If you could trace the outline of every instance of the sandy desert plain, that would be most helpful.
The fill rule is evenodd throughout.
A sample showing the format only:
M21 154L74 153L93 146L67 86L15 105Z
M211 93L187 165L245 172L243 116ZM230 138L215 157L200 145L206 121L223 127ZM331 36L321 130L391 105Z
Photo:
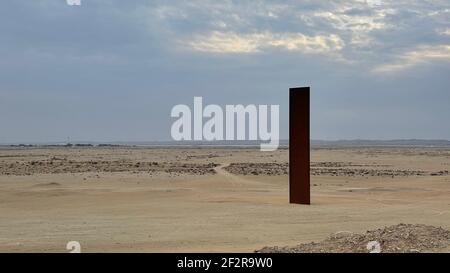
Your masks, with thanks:
M379 240L384 252L450 252L450 196L450 148L360 147L313 147L311 162L312 206L288 204L288 152L286 148L273 152L261 152L257 149L243 148L214 148L84 147L22 148L2 147L0 151L0 252L68 252L65 245L70 241L79 241L83 252L252 252L256 251L307 252L367 252L366 245L369 240Z

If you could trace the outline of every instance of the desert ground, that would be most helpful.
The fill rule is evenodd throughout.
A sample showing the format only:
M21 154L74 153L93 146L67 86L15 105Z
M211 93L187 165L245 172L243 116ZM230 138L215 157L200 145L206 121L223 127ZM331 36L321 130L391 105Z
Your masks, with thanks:
M257 149L243 148L68 147L24 148L3 146L0 150L0 252L68 252L65 245L70 241L79 241L83 252L252 252L267 247L286 247L325 241L338 234L359 234L402 223L440 227L427 241L439 240L434 248L415 246L414 251L450 252L450 238L445 237L450 227L450 148L362 147L313 147L311 162L312 206L288 204L288 149L283 149L273 152L262 152ZM408 233L406 237L417 236L410 232L411 226L399 225ZM387 228L382 234L392 233Z

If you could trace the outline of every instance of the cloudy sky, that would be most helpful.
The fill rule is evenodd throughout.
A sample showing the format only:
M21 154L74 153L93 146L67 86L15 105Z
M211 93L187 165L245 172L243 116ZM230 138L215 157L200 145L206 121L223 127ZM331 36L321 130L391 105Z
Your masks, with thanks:
M68 6L65 0L4 0L0 7L0 143L66 141L67 137L80 141L145 141L170 139L171 109L176 103L193 104L193 96L203 96L205 104L280 104L282 139L287 137L287 117L288 87L312 86L312 138L317 139L383 139L406 138L450 139L450 1L385 1L381 0L325 1L239 1L199 0L194 1L82 0L82 6Z

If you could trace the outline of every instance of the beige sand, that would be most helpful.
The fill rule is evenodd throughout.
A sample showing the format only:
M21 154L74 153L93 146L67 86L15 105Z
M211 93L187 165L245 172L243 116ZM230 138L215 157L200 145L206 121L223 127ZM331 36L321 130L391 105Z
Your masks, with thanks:
M450 229L450 174L450 149L369 148L313 149L312 159L316 173L312 177L312 206L288 205L288 176L276 171L271 175L239 175L230 173L226 166L232 163L276 163L275 168L282 168L287 164L288 150L266 153L249 149L162 149L136 148L79 148L13 149L2 148L0 154L0 252L68 252L65 248L68 241L80 241L83 252L227 252L236 251L249 252L271 245L292 245L322 240L332 233L342 231L361 232L399 223L426 224ZM319 168L333 168L323 172Z

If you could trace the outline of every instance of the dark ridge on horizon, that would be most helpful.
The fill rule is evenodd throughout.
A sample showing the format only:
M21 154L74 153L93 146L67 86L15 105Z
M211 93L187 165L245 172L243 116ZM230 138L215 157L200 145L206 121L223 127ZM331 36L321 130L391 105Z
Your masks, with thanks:
M356 139L352 140L312 140L311 143L313 145L328 145L349 146L450 146L450 141L443 139L402 139L380 140Z
M138 147L147 146L173 146L177 147L186 146L194 147L199 146L208 146L212 147L217 146L249 146L247 147L257 146L265 142L257 141L129 141L131 142L123 141L104 142L90 141L75 141L70 143L59 142L37 143L10 143L0 144L0 146L7 147L121 147L134 146ZM435 140L419 139L403 139L381 140L359 139L348 140L344 139L340 140L313 140L310 141L312 146L337 146L350 147L354 146L358 147L365 146L373 146L420 147L450 147L450 140L439 139ZM289 146L289 140L284 139L279 142L280 147L284 147Z

